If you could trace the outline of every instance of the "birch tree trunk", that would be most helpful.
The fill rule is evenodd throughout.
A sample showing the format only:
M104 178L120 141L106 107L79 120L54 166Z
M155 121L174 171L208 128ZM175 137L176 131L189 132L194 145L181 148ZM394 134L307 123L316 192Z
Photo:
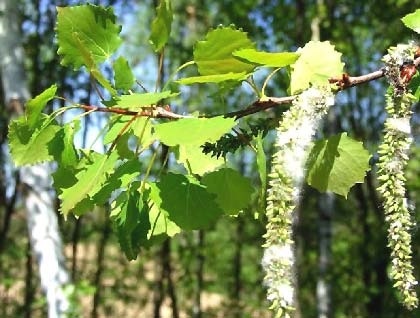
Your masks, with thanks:
M22 195L26 209L28 229L32 250L38 264L42 290L46 297L48 308L48 318L64 317L70 306L68 298L63 291L63 286L69 283L69 276L65 266L61 240L58 227L57 218L53 207L54 195L51 188L50 171L49 166L45 164L28 167L20 169L20 177L24 187ZM20 42L21 36L19 21L18 0L0 0L0 72L4 94L4 105L10 108L11 113L23 113L23 102L29 99L30 95L23 66L24 55L22 46Z

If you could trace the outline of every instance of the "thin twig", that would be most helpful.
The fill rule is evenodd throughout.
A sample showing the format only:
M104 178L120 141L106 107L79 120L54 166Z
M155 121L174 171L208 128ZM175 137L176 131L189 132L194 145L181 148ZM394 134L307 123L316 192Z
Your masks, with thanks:
M136 111L115 107L103 107L79 104L75 104L79 107L88 111L93 111L114 113L129 116L145 116L155 118L177 119L186 118L191 118L194 116L177 114L170 111L169 105L163 106L156 106L140 107L142 111ZM291 95L293 96L277 97L265 97L256 101L246 108L237 111L221 114L203 115L202 118L210 118L219 116L240 118L285 104L290 104L298 95ZM385 76L385 68L381 68L381 69L364 75L351 77L344 73L342 77L329 79L329 82L337 85L336 89L339 91L343 90L375 80ZM414 60L413 65L418 68L420 64L420 57L418 57Z

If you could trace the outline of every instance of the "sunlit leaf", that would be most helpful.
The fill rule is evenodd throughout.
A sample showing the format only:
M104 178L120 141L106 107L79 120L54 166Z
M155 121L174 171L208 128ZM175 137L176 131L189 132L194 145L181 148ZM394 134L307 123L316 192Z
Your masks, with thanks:
M56 93L57 89L57 85L52 85L41 93L32 99L27 102L26 109L26 116L29 127L31 130L35 126L36 122L40 119L42 110L43 110L48 102L53 99Z
M247 33L230 27L220 27L207 33L205 40L198 42L194 49L194 60L198 67L199 73L202 75L211 75L231 73L249 73L254 70L255 66L238 60L231 54L236 50L248 48L254 48L255 44L247 37Z
M218 204L226 214L235 215L239 213L244 208L248 206L251 200L251 196L254 190L249 179L244 177L234 170L229 168L224 168L222 169L209 173L202 177L201 183L207 187L207 191L216 195L216 201Z
M250 63L267 67L275 67L277 68L286 66L294 63L298 58L300 54L288 52L282 52L274 53L268 52L258 51L254 49L242 49L234 52L233 56Z
M182 145L201 145L207 142L215 142L223 135L231 130L236 125L234 118L225 118L221 116L211 118L187 118L154 126L156 136L165 144L169 146Z
M366 172L370 170L369 162L370 156L369 152L363 148L363 144L348 137L345 132L340 135L336 135L329 138L317 141L313 147L310 153L307 165L308 169L307 180L308 184L322 192L331 191L342 196L346 197L350 189L354 184L363 182Z
M173 97L178 95L178 93L173 93L170 91L162 91L164 92L150 93L138 93L127 95L123 95L119 96L119 100L117 100L117 106L123 108L127 108L133 110L140 110L141 107L154 105L163 99Z
M180 145L176 151L177 155L177 161L183 164L185 168L195 174L202 175L207 172L212 171L224 164L225 162L223 158L216 158L215 156L207 155L202 152L203 149L198 145Z
M161 0L157 8L157 17L153 20L151 28L151 34L149 40L155 52L160 52L167 42L169 38L171 30L171 26L173 18L173 16L171 4L171 0Z
M120 89L124 91L131 89L135 81L135 78L131 69L127 61L124 57L120 57L114 62L113 66L114 74L115 85L116 89Z
M203 185L201 185L191 177L178 174L169 173L161 178L157 185L160 190L160 196L162 200L160 208L166 211L170 219L183 229L188 230L205 229L211 227L217 219L221 216L223 212L215 201L215 195L208 193Z
M89 4L85 5L64 7L57 7L57 25L58 53L62 58L61 63L66 66L71 64L76 70L86 63L80 52L80 44L87 51L91 53L93 61L96 64L104 61L110 57L120 45L122 40L119 36L121 30L120 26L116 24L116 18L111 7L106 8Z
M220 74L210 75L196 76L184 78L180 79L176 81L177 83L185 85L189 85L199 83L219 83L227 81L242 81L246 79L249 75L247 73L243 72L239 73L235 73L229 72L230 73Z
M61 128L57 125L53 123L48 125L45 123L49 121L49 119L46 115L40 114L40 118L35 123L35 125L32 130L27 123L24 117L11 121L9 128L8 137L10 150L15 166L30 165L47 161L52 161L54 158L50 150L50 147L59 147L60 141L56 137Z
M413 30L417 33L420 33L420 9L418 9L415 11L405 16L401 19L404 24L409 28Z
M328 79L341 76L343 72L344 63L341 62L341 53L337 52L334 47L329 41L321 42L311 41L297 51L300 55L297 61L291 65L292 69L290 87L291 95L308 88L309 88L310 84L317 85L328 85Z
M99 191L109 175L113 170L116 162L119 156L118 156L117 152L112 152L108 155L99 155L97 160L90 165L84 170L80 171L76 176L78 182L69 188L63 189L60 198L62 200L61 205L61 212L66 216L75 206L75 205L87 197L91 197Z

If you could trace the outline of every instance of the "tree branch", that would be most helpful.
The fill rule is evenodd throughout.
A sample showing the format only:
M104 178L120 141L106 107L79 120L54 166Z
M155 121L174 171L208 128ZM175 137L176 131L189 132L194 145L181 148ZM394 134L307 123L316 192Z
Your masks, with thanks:
M87 111L93 111L106 112L130 116L145 116L155 118L177 119L186 118L191 118L194 116L188 115L182 115L172 112L169 105L161 106L153 106L141 107L141 110L136 111L115 107L103 107L79 104L77 106ZM241 118L249 115L285 104L290 104L298 95L291 95L293 96L277 97L267 97L257 100L248 107L241 110L223 114L203 115L202 118L210 118L218 116ZM337 91L340 91L378 79L385 76L385 67L378 70L364 75L351 77L347 74L343 74L341 78L332 78L328 80L332 84L336 84ZM412 76L406 76L407 70L410 70L419 68L420 62L420 57L416 57L413 64L405 65L401 66L401 73L407 83L415 73L410 73Z

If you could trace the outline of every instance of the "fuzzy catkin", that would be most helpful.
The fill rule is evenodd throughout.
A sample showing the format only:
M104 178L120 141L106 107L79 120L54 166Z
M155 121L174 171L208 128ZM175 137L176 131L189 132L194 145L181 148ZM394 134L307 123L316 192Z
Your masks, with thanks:
M295 99L291 108L285 114L280 125L277 130L277 136L275 145L276 151L272 160L272 170L269 176L269 189L267 199L267 222L262 266L265 272L264 284L267 289L267 299L271 304L271 308L274 312L276 317L290 317L294 309L295 292L294 287L295 276L294 271L294 244L292 236L293 210L298 203L305 172L304 167L309 146L322 118L334 103L334 96L329 88L321 88L311 87L303 92Z
M415 278L413 272L411 242L411 230L415 224L411 217L406 196L404 170L407 164L409 149L412 142L410 125L411 107L415 99L408 90L407 84L402 81L400 75L400 68L403 63L412 63L414 45L400 45L389 50L389 54L384 57L386 65L386 75L391 86L391 90L386 95L386 110L389 117L385 120L383 141L378 149L379 158L378 167L378 178L380 185L378 189L383 198L383 205L385 213L385 220L388 225L388 245L391 250L391 265L390 276L394 282L394 286L400 293L402 302L406 308L411 309L418 307L418 300L415 288L418 283Z

